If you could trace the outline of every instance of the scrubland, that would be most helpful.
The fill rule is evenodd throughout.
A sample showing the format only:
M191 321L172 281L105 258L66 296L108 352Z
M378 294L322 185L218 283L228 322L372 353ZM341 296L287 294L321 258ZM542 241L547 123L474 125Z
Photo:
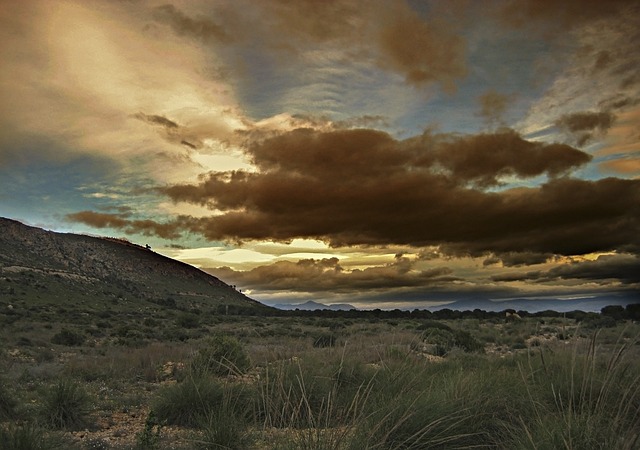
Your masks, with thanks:
M580 320L558 317L432 319L315 317L311 315L272 317L225 316L204 311L162 310L153 315L104 311L86 313L64 309L31 309L23 305L0 305L0 448L7 449L394 449L640 449L640 324L627 320Z

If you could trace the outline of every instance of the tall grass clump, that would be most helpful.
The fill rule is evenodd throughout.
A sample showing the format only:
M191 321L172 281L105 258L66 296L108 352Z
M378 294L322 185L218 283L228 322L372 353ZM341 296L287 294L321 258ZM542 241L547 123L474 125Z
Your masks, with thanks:
M518 381L517 372L501 366L499 361L478 358L473 367L466 367L457 359L437 364L421 362L409 359L403 362L387 365L380 374L367 406L368 416L357 426L352 448L388 449L463 448L496 448L513 425L513 421L519 412L523 402L513 402L508 398L515 388L514 383Z
M210 374L221 376L236 375L245 373L251 366L250 359L248 353L240 342L235 337L219 334L207 340L206 347L200 349L195 355L191 362L190 367L192 372L197 375Z
M58 450L56 449L64 450L69 449L69 443L57 436L48 435L41 429L32 425L27 425L19 426L12 424L6 427L0 427L0 448L4 450Z
M236 420L240 423L253 413L253 396L251 387L240 384L223 383L216 379L209 377L199 377L189 376L181 382L161 389L151 403L151 408L156 418L160 423L197 428L206 423L208 428L212 427L213 417L217 420Z
M195 448L201 450L213 450L217 449L240 450L249 449L253 441L253 435L249 432L248 423L248 418L238 410L238 406L230 395L225 395L222 402L218 407L206 412L205 416L201 418L198 425L199 431L198 435L192 440Z
M577 343L570 348L550 352L541 350L521 365L520 369L527 386L527 393L534 408L534 414L529 422L522 422L522 433L516 436L516 442L524 447L543 449L634 449L640 447L640 362L633 342L621 342L616 345L602 348L597 345L597 332L585 344Z
M16 414L15 410L18 404L18 402L8 388L8 384L3 380L0 379L0 420L9 419L14 418Z
M45 391L42 401L42 414L44 422L49 426L56 429L83 429L88 423L88 416L91 410L91 399L82 386L72 380L67 379L63 379Z
M260 395L260 403L258 407L258 416L266 427L284 428L317 429L348 425L361 415L375 375L375 370L367 369L356 363L347 363L343 360L328 362L312 356L305 360L295 359L275 363L267 367L259 383Z

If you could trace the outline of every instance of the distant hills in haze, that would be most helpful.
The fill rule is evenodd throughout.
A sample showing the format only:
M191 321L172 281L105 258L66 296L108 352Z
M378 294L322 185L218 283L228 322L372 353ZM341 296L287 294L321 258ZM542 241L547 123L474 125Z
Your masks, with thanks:
M501 301L481 300L476 301L470 300L464 300L429 308L428 309L433 311L436 310L448 309L462 311L471 311L477 309L489 312L497 312L509 309L526 311L531 313L535 313L543 311L567 312L571 311L600 312L603 307L611 305L624 306L634 303L640 303L640 299L635 300L625 297L606 296L608 297L600 297L573 299L566 300L558 299L514 299Z
M57 304L68 306L75 304L91 305L95 311L116 305L118 310L137 309L152 306L162 306L172 308L204 308L238 312L256 310L271 310L271 308L253 300L217 278L187 264L174 260L122 239L94 237L67 233L57 233L25 225L12 219L0 218L0 299L7 302L17 302Z
M640 303L640 299L636 300L612 296L563 300L559 299L516 299L499 301L485 300L462 300L433 307L423 308L432 311L447 309L462 311L472 311L477 309L489 312L498 312L510 309L535 313L545 311L568 312L573 311L600 312L603 307L611 305L624 306L634 303ZM347 311L359 309L349 304L336 304L328 305L313 301L308 301L304 303L288 304L273 304L274 308L287 311L312 311L316 310ZM414 308L403 308L403 310L411 310Z
M347 304L338 304L326 305L318 302L312 301L308 301L304 303L292 304L276 304L272 306L276 308L282 310L296 310L306 311L321 310L344 311L348 311L356 308L354 306Z

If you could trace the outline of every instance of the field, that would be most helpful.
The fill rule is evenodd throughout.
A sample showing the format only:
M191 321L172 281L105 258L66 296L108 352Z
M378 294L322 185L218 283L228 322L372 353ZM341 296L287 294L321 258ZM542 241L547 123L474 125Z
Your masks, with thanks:
M162 308L152 315L131 311L75 309L0 303L0 447L4 449L372 449L432 449L477 448L514 449L640 449L640 323L589 316L590 321L564 317L466 317L457 319L366 317L326 317L321 314L284 315L273 317L222 315L215 311Z

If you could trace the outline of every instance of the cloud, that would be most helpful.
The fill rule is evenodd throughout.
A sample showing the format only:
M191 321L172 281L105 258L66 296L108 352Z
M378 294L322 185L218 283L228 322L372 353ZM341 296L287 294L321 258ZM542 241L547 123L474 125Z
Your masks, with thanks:
M136 118L152 124L156 124L161 126L169 130L176 129L180 126L175 122L163 116L159 115L148 115L140 112L133 115Z
M528 142L512 132L490 135L440 138L429 136L399 142L383 132L368 130L345 130L325 132L302 129L252 144L248 150L259 171L214 172L204 175L199 183L173 185L159 190L175 201L207 205L218 212L213 216L190 220L189 229L211 240L290 240L298 237L321 239L334 245L438 245L448 253L456 255L519 252L535 254L577 254L620 248L637 248L640 240L636 232L640 218L640 182L636 180L607 179L588 181L569 178L553 178L538 187L488 191L483 187L494 185L498 176L513 175L528 177L544 174L557 175L590 159L587 155L571 147Z
M447 91L452 92L455 88L455 81L465 76L467 72L465 57L465 51L466 43L462 36L453 32L451 24L447 24L424 20L404 2L394 2L385 13L378 37L381 55L380 64L384 67L390 68L403 75L408 83L418 86L433 82L439 82Z
M446 267L438 267L425 270L413 270L413 262L406 258L398 257L394 262L387 265L347 271L343 269L338 258L303 259L296 262L286 261L279 261L272 264L260 266L245 272L235 271L227 267L204 269L216 276L248 289L259 289L265 291L288 291L309 292L330 291L336 293L342 293L354 291L446 285L459 278L452 276L452 270Z
M165 4L154 9L153 16L157 21L168 24L177 34L196 38L206 43L228 43L233 41L233 36L227 32L223 26L215 22L211 18L205 17L191 18L171 4Z
M579 112L566 114L557 119L556 124L559 128L566 130L576 137L578 145L581 146L590 141L595 135L603 136L612 126L616 117L611 111L591 112Z
M121 213L117 214L105 213L101 213L90 211L81 211L74 213L68 214L64 217L67 221L81 223L88 225L95 228L109 228L122 230L127 233L139 233L148 236L154 235L166 239L176 239L180 237L181 233L184 229L182 225L183 220L180 218L168 223L160 223L151 219L143 220L137 220L129 219L129 213Z
M544 174L554 177L565 173L590 161L591 157L583 152L563 144L546 144L528 141L513 131L503 131L498 133L474 135L463 137L455 136L437 144L434 152L427 152L421 156L421 163L426 162L430 165L438 165L450 172L452 177L463 182L471 182L481 186L491 186L499 184L499 177L512 176L528 178Z
M237 76L247 76L254 69L237 54L259 53L265 61L276 61L280 67L290 67L315 65L318 57L331 59L330 54L337 54L339 60L348 65L364 64L381 68L400 75L411 85L418 87L438 83L452 93L457 81L467 74L464 36L455 29L455 21L433 20L414 11L406 1L382 2L371 2L360 0L334 0L330 2L318 2L314 0L253 2L239 0L230 4L213 4L204 9L186 4L180 7L168 4L154 8L153 17L157 23L167 25L178 35L225 50L233 49L236 53L228 52L224 60L229 69Z
M552 0L510 0L502 4L498 10L498 14L503 23L516 27L522 27L541 28L544 33L561 34L565 29L592 21L618 15L628 7L637 7L637 0L610 0L605 2L598 0L567 0L560 2Z
M491 128L502 124L503 116L511 102L513 101L514 97L513 95L499 93L494 90L489 90L478 97L478 101L480 108L479 115L485 119L487 125Z
M593 261L582 261L559 265L548 270L541 270L501 274L491 277L495 281L524 281L547 282L562 280L589 280L604 284L616 282L626 285L636 285L640 283L640 256L629 254L617 254L615 255L602 255Z
M543 253L523 251L511 251L490 256L483 262L483 266L488 266L500 263L505 267L515 267L525 265L534 265L543 263L549 260L553 255L549 253Z

